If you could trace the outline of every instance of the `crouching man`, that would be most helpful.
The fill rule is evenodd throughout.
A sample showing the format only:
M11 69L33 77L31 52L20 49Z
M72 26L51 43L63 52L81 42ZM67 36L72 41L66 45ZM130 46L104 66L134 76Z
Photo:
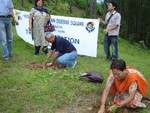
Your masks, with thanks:
M51 49L48 53L46 58L44 62L43 61L43 65L47 65L45 66L49 67L53 65L54 65L55 61L57 61L57 62L60 66L64 67L68 66L74 68L77 62L77 59L78 55L75 47L67 40L63 38L54 36L51 32L47 32L46 34L45 32L45 37L46 41L50 42L52 44ZM52 59L49 63L48 60L48 59L53 55L51 54L54 54Z

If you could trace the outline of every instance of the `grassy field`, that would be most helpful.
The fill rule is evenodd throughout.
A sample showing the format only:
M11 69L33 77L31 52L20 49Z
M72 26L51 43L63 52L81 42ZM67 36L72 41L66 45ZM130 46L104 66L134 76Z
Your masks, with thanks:
M15 31L15 27L13 26L14 41L13 44L14 58L10 59L11 65L5 65L0 58L0 113L90 113L85 110L90 110L92 106L98 102L100 102L100 98L101 94L106 82L107 75L109 68L111 62L106 61L103 49L103 35L100 29L100 32L99 30L98 50L97 49L98 54L96 58L90 57L85 57L79 56L77 65L74 69L70 68L66 68L65 70L54 69L56 70L47 70L45 69L34 71L26 68L26 64L27 65L34 62L40 62L44 61L45 57L41 52L38 57L34 57L34 47L25 42L19 38ZM146 49L143 49L140 45L136 44L130 44L129 42L119 38L119 58L124 59L127 63L127 65L131 65L135 67L144 74L145 78L146 78L149 84L150 81L150 50ZM93 70L98 71L105 77L105 81L101 84L90 83L86 81L79 80L79 77L82 73ZM138 113L149 113L150 109L146 108L147 109L141 109ZM150 96L150 90L147 95ZM0 49L0 56L2 54Z
M103 51L103 47L102 40L103 36L101 32L99 33L98 50L98 54L96 58L90 57L78 57L78 63L74 69L70 68L66 68L65 70L58 70L60 69L52 70L47 70L45 69L37 71L33 71L26 68L26 65L33 62L42 62L45 57L41 52L39 57L34 57L33 55L34 51L34 47L25 42L17 36L14 28L13 27L14 39L13 46L14 54L14 58L10 59L11 62L10 66L4 64L1 59L0 64L0 72L1 70L0 79L0 112L3 113L55 113L59 109L65 109L66 107L75 105L78 101L76 100L81 99L84 107L86 104L88 97L92 95L92 98L100 98L102 90L105 84L107 76L107 73L109 69L110 62L105 61L105 56ZM138 45L131 44L123 39L119 38L119 58L124 59L127 63L127 65L131 65L135 67L143 73L148 82L150 81L149 72L150 74L150 51L143 49ZM104 84L95 84L84 81L78 79L79 75L84 72L90 71L95 70L100 72L105 78ZM148 109L144 109L145 113L148 113ZM72 113L71 111L65 113ZM77 104L76 107L80 107ZM79 113L84 113L83 111ZM90 99L89 102L90 104Z

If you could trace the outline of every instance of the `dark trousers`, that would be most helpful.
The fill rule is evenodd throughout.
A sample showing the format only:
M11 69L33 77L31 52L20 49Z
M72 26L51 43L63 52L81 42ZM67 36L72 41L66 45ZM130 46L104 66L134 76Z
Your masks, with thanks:
M39 53L39 49L40 51L41 46L35 46L35 55L38 55Z
M35 46L35 55L38 55L40 50L41 46ZM42 48L42 52L45 54L49 53L48 52L48 50L47 46L43 46Z
M116 36L111 36L105 35L104 40L104 49L106 56L106 58L110 60L114 60L118 59L118 37ZM110 45L112 45L112 56L110 53Z

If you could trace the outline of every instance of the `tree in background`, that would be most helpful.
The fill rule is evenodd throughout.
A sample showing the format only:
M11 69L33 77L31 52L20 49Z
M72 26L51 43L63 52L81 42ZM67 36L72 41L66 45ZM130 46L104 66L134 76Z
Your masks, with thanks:
M85 0L85 16L87 19L88 15L88 0Z
M69 0L69 5L70 3L69 7L70 5L69 10L71 14L72 12L72 0Z
M33 0L28 0L29 3L33 3Z
M58 1L58 0L55 0L55 4L57 7Z
M23 6L23 0L19 0L20 7L21 6Z
M121 15L122 16L121 29L120 35L121 37L131 41L132 42L140 43L145 46L145 45L150 48L150 31L149 33L150 27L150 20L149 22L150 14L150 5L149 7L150 1L148 0L113 0L116 1L118 5L118 9L117 10ZM68 3L69 5L69 12L72 13L72 7L75 6L81 9L85 10L85 17L88 18L97 18L97 13L101 14L101 16L104 16L107 12L107 3L111 0L103 0L105 1L101 4L97 4L100 5L101 5L103 9L99 11L98 9L96 0L44 0L47 1L55 2L56 8L59 8L58 3ZM19 5L22 6L23 6L23 0L19 0ZM28 2L32 3L35 1L33 0L28 0Z
M96 18L97 16L97 4L96 0L90 0L90 18Z
M150 19L150 14L149 9L150 11L149 2L150 4L149 0L115 0L118 2L119 10L122 16L122 23L121 32L120 36L129 40L133 42L140 43L145 47L145 45L150 48L150 31L149 33L150 28L150 24L149 17Z

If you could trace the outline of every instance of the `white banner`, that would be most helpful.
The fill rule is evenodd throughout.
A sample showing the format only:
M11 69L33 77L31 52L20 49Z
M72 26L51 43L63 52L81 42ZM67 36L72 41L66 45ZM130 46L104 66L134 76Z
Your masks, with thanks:
M83 55L95 57L97 56L97 44L98 38L99 20L97 19L86 19L82 18L68 17L51 15L51 22L55 27L54 35L57 36L64 38L70 41L76 48L79 55ZM17 10L14 10L14 13L19 22L19 25L16 25L16 30L18 35L25 41L33 45L34 43L31 36L31 30L30 32L28 28L29 26L29 12Z

